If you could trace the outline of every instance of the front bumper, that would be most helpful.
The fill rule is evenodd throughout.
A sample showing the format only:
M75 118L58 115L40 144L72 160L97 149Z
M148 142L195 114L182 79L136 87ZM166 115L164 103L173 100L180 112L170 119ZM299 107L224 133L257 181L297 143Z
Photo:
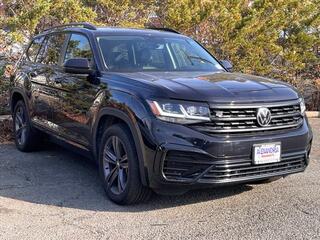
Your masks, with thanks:
M203 186L215 186L249 182L287 175L304 171L308 165L312 139L312 132L306 119L299 128L286 130L251 134L221 135L209 135L201 133L185 126L163 122L158 120L152 122L151 127L153 135L157 140L160 143L154 159L152 168L148 172L150 187L154 189L176 188L180 187L183 189L195 188ZM252 159L252 149L254 144L265 143L271 142L281 142L282 149L281 162L261 165L254 165Z

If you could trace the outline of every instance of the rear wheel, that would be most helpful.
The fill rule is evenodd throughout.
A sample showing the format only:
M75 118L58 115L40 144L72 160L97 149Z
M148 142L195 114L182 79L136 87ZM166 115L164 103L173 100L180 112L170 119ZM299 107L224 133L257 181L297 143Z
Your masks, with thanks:
M22 101L18 101L14 108L13 118L13 122L15 141L16 146L20 151L27 152L34 150L38 145L42 137L41 133L36 129L34 129L31 125L28 113L24 102Z
M151 193L150 189L142 185L140 178L138 161L135 146L130 132L125 124L117 124L110 127L104 132L100 146L99 163L100 172L105 190L109 198L116 203L121 204L131 204L147 200L150 197Z

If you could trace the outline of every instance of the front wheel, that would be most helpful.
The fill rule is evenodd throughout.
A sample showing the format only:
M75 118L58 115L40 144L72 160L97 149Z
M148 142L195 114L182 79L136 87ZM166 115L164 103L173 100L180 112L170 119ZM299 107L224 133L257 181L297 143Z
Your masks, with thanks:
M126 125L122 124L117 124L108 128L104 133L101 141L99 155L99 167L104 187L108 197L117 204L131 204L144 201L150 197L151 193L150 189L142 185L140 178L138 161L135 146L131 134Z

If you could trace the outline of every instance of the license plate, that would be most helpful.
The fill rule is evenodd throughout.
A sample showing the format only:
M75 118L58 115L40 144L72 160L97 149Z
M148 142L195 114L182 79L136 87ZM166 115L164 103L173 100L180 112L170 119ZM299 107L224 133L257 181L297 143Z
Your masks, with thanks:
M281 143L267 143L263 144L255 144L253 147L253 160L254 164L267 164L271 163L280 162L281 160Z

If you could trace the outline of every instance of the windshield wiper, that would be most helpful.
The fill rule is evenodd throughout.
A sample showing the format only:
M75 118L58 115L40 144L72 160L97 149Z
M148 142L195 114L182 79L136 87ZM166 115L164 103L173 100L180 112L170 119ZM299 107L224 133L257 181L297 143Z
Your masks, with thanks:
M211 63L209 64L215 65L215 64L208 60L204 58L197 56L188 55L186 56L190 59L195 59L200 60L204 62Z
M208 60L198 56L189 55L185 52L187 51L182 50L183 54L187 57L191 64L191 65L195 65L194 64L192 60L193 59L201 60L201 61L209 63L215 66L215 64Z
M186 56L191 64L191 65L195 65L194 64L191 57L189 57L191 56L187 54L186 51L185 51L181 49L182 53Z

